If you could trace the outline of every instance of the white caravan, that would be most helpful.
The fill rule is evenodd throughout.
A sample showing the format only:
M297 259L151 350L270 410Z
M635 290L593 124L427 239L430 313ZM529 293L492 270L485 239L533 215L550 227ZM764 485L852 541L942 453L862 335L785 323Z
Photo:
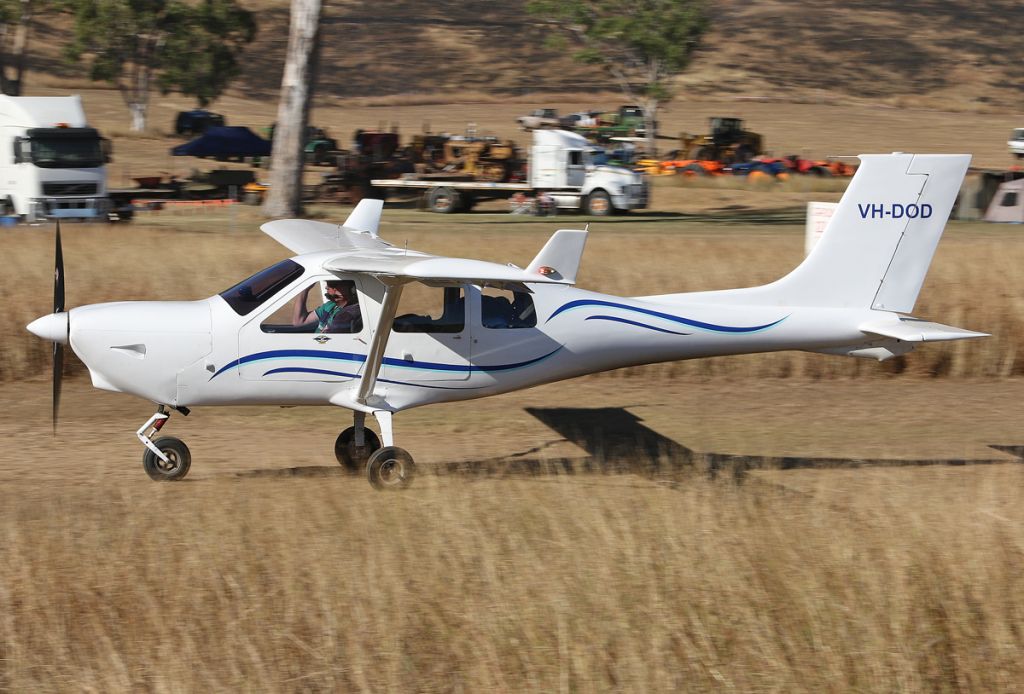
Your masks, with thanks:
M88 127L80 96L52 97L16 97L1 95L0 100L0 212L5 215L16 215L30 222L47 218L84 219L106 218L108 206L105 164L107 160L105 141L93 127Z
M519 191L529 194L542 189L553 198L559 209L581 210L585 214L600 216L647 207L649 200L649 184L643 174L620 166L594 164L590 152L594 147L581 135L564 130L541 129L533 131L533 141L528 162L528 180L524 182L494 182L411 178L403 179L373 179L370 184L378 188L424 188L425 207L436 212L448 213L468 210L477 199L510 197Z

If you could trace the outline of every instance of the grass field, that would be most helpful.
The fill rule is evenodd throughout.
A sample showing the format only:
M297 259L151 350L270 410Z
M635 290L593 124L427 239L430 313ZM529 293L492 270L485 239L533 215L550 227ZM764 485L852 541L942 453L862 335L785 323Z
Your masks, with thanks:
M951 223L916 311L921 316L994 333L965 345L932 345L887 364L796 353L728 358L630 369L488 399L411 411L396 418L397 437L420 461L421 477L407 494L377 494L361 478L343 476L330 449L346 418L331 408L214 408L175 418L168 432L188 440L195 460L188 482L152 484L140 469L141 448L132 433L153 410L148 403L91 389L79 366L66 386L60 434L49 435L48 350L21 327L50 308L52 235L48 228L10 228L0 239L7 263L0 391L0 531L0 691L851 691L1013 691L1022 680L1022 465L989 445L1020 446L1023 292L1016 273L1024 248L1017 228ZM581 286L627 295L769 282L800 261L799 191L744 194L745 208L639 215L594 222L580 277ZM205 297L288 253L258 231L257 211L240 207L209 212L156 213L125 226L67 225L64 230L69 305L123 298ZM553 230L552 220L515 218L495 211L450 217L389 208L381 235L417 249L525 263ZM666 446L657 453L627 438L595 456L530 412L539 408L555 419L604 408L636 418ZM742 476L706 474L713 454L764 456L764 464ZM776 461L832 458L829 469L785 469ZM948 460L958 465L890 467L895 461ZM320 218L341 220L344 210L318 208ZM684 204L693 189L664 190ZM558 218L557 226L578 227L582 218Z
M1004 455L999 465L758 471L737 484L729 475L712 482L696 466L665 459L656 471L642 453L595 461L571 475L562 461L587 461L586 455L523 413L525 407L628 407L657 432L700 450L741 453L910 456L948 451L974 458L1001 458L983 444L1009 441L1023 415L1017 382L749 382L724 384L637 377L615 387L594 380L408 413L397 418L398 436L420 458L422 475L406 494L382 494L341 473L329 450L341 417L327 408L213 410L174 420L170 432L188 439L195 457L192 476L182 484L154 485L142 473L134 430L151 409L144 403L69 383L60 436L50 439L46 380L0 385L5 441L0 457L0 516L5 560L0 564L0 690L9 691L708 691L1014 691L1021 671L1023 468Z

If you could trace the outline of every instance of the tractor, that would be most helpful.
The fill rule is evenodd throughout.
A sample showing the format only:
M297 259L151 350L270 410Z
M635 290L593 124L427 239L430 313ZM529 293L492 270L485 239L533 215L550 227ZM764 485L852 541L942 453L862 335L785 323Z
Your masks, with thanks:
M742 119L736 118L712 117L710 121L710 134L701 136L681 134L682 154L688 155L689 159L715 161L727 164L738 162L746 162L763 153L763 138L761 134L744 130Z

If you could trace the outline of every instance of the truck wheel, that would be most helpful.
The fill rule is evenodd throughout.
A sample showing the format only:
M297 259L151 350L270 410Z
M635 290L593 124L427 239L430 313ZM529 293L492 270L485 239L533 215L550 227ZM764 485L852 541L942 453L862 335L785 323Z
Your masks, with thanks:
M585 206L585 213L592 216L609 216L614 212L608 193L599 189L590 193L586 199Z
M736 148L735 160L739 162L750 162L754 157L754 149L749 145L743 144Z
M431 190L428 195L427 206L430 211L446 214L458 211L461 202L459 194L456 190L444 187L439 187Z

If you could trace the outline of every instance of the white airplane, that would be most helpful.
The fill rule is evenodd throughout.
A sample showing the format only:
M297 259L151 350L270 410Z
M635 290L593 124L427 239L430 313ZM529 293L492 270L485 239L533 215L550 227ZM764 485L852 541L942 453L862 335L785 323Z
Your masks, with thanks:
M333 405L352 410L354 423L337 437L334 454L344 467L365 470L373 487L400 489L412 482L415 466L409 453L395 445L391 415L421 405L483 397L609 369L672 360L793 349L882 360L911 351L920 342L980 337L984 334L909 317L970 160L970 155L865 155L822 238L803 263L785 277L761 287L623 298L574 288L587 231L558 230L526 268L475 260L440 257L396 247L377 236L382 202L363 199L342 226L299 219L264 223L262 230L297 254L210 298L195 301L123 302L88 305L65 311L60 236L57 231L55 309L27 326L31 332L54 343L54 427L59 401L63 344L68 344L87 366L95 388L133 394L157 404L157 411L136 433L145 446L144 469L155 480L179 480L187 474L192 459L184 442L172 437L153 439L174 410L187 415L191 407L206 405ZM335 297L352 285L346 326L312 318L305 298L311 287ZM366 414L375 416L381 436L366 426ZM345 303L341 299L320 309L323 315ZM340 289L323 289L341 280L351 282Z

